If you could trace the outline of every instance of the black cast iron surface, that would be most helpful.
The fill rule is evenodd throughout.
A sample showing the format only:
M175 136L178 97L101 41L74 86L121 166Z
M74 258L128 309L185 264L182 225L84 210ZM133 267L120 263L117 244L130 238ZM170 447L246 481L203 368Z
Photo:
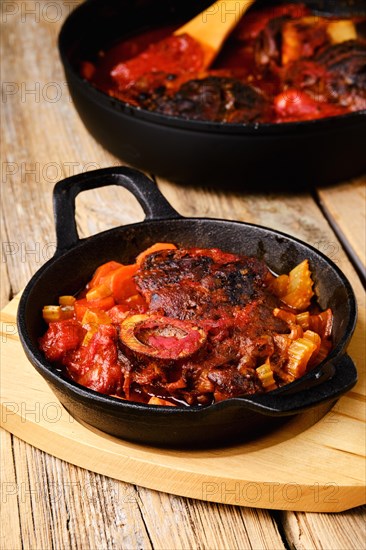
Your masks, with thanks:
M205 0L187 0L181 3L172 0L135 2L123 0L90 0L79 7L66 19L59 37L59 50L69 88L75 107L88 130L100 143L118 157L140 168L182 183L214 185L238 188L288 188L296 191L299 187L328 184L358 176L366 171L366 156L363 149L366 139L366 111L318 120L280 124L233 124L183 120L130 106L98 90L79 75L80 61L95 59L99 50L106 48L120 39L150 28L167 24L179 24L188 20L213 2ZM304 0L313 9L317 7L341 16L347 8L366 11L364 3L343 0L336 2ZM258 0L255 5L266 6L275 4L267 0Z
M331 403L355 384L357 376L353 361L344 353L356 323L356 307L354 294L348 281L336 266L319 251L292 237L270 229L250 224L223 220L181 217L169 204L152 181L136 170L121 167L98 170L71 177L58 183L54 191L57 244L56 255L33 276L23 293L18 310L18 326L21 342L31 363L47 381L59 399L71 414L97 428L118 437L149 444L188 447L220 444L235 439L244 439L278 424L280 417L296 414L310 408L321 409L325 414L324 403ZM98 265L113 259L130 264L139 252L158 241L174 242L181 247L218 247L231 252L259 256L275 273L286 273L305 258L309 258L319 304L324 309L331 306L334 316L334 348L326 360L303 378L281 389L262 395L230 399L204 408L184 408L152 406L124 401L103 395L83 387L67 379L48 363L38 348L38 338L46 329L42 317L42 306L56 302L60 294L74 294L85 285ZM81 191L113 184L122 186L132 192L142 206L146 216L144 222L115 228L84 239L79 239L75 222L75 197Z

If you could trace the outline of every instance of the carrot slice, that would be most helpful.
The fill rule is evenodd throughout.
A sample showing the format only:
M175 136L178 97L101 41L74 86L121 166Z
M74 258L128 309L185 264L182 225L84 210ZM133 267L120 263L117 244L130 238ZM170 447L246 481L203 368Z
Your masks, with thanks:
M107 297L102 298L95 300L88 300L85 298L78 300L74 303L74 307L76 318L80 321L82 320L85 313L87 309L98 309L103 311L107 311L115 305L115 301L112 295Z
M122 266L112 271L107 275L101 279L100 283L109 287L116 302L121 303L129 297L138 293L137 288L133 278L138 268L138 264L133 264L131 265Z
M123 264L119 263L115 261L110 261L104 264L103 264L97 268L88 286L88 288L93 288L101 283L101 279L106 276L106 275L112 271L117 269L123 265Z
M112 308L115 304L115 300L114 300L113 296L109 296L98 299L87 301L88 305L89 308L102 310L103 311L107 311Z
M139 254L136 259L136 264L141 265L142 263L148 255L162 250L173 249L177 249L177 248L174 244L170 243L155 243L155 244L148 248L144 251Z

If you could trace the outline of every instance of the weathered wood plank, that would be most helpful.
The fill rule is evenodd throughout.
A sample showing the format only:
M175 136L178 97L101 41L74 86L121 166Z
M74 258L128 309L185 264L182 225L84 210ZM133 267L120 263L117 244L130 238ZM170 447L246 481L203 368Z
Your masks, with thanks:
M9 244L8 239L4 225L2 217L0 223L1 247L1 253L0 274L0 278L1 282L0 287L0 309L4 307L12 297L12 293L11 289L9 276L7 262L7 258L9 251Z
M351 511L343 512L337 515L333 514L317 514L309 513L305 514L301 513L285 514L282 517L284 531L291 547L297 550L317 550L321 548L325 550L354 550L364 548L366 540L366 507L360 507Z
M9 503L9 510L16 512L20 508L21 538L25 548L58 548L73 549L106 548L110 549L127 548L151 548L148 536L140 510L138 493L133 486L94 474L86 470L72 466L42 452L14 437L14 458L16 473L16 493L10 495L14 501ZM1 548L16 548L16 530L4 529L8 536L8 545Z
M330 187L319 188L318 193L321 204L329 218L339 232L339 234L349 250L350 254L359 265L361 269L365 272L366 264L366 176L356 180Z
M19 496L17 476L14 460L12 445L13 436L1 428L0 429L1 455L0 454L1 474L1 517L0 540L0 547L3 549L12 549L17 550L22 548L19 507Z
M254 510L250 508L240 508L233 506L225 506L172 496L141 488L139 492L144 501L142 511L146 525L150 533L152 545L157 550L164 550L171 548L188 550L195 548L215 550L232 549L266 549L275 548L279 550L284 547L277 526L270 513L264 510Z

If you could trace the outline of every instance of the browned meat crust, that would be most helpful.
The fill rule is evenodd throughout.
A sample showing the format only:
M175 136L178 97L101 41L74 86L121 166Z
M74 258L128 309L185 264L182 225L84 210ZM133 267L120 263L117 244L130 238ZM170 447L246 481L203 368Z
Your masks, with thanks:
M258 259L224 253L216 249L161 250L147 257L135 278L138 287L148 304L149 312L183 320L195 320L207 333L207 341L196 353L188 358L174 362L149 359L120 346L131 364L145 366L132 372L132 379L139 384L143 382L154 388L152 392L165 398L173 395L176 400L191 404L205 404L237 395L257 393L263 391L255 370L259 360L264 359L274 350L273 334L277 332L288 333L288 326L272 314L277 300L268 292L267 283L270 276L266 265Z
M136 278L137 286L146 299L150 306L150 311L158 311L164 315L184 319L211 317L220 317L223 311L230 312L234 306L243 306L263 296L263 286L268 270L264 263L254 258L241 257L210 250L203 250L197 249L181 250L166 250L149 255Z
M202 120L237 123L254 122L262 120L265 115L269 113L269 104L263 92L234 78L215 76L210 76L205 78L191 80L183 84L177 92L171 95L155 93L141 101L141 105L146 108L166 115L177 116L193 120Z
M300 60L290 64L285 73L285 81L289 87L298 87L312 94L315 99L332 103L337 103L354 111L366 109L366 44L354 40L350 40L342 43L324 47L318 51L313 61Z

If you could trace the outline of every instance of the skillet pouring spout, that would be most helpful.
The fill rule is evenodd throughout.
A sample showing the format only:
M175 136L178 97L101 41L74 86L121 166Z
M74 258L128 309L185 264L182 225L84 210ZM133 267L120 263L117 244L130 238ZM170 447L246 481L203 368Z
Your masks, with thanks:
M27 285L20 300L17 320L20 339L28 359L50 386L63 405L74 417L99 430L120 438L144 444L172 447L186 447L218 446L230 441L258 437L263 429L276 429L282 417L294 415L310 409L318 412L313 418L320 418L326 411L326 404L331 404L354 385L357 379L356 369L346 350L356 323L356 304L351 285L336 265L323 254L309 245L289 235L264 227L247 223L207 218L186 218L179 215L163 196L154 182L138 171L125 167L114 167L80 174L59 182L54 189L54 203L57 239L56 255L38 270ZM96 392L76 383L54 368L40 351L38 341L47 328L41 316L43 305L55 303L60 295L73 295L86 285L98 266L112 260L127 264L132 263L139 253L157 242L169 242L183 248L216 248L236 254L260 257L275 274L287 273L302 261L308 258L311 268L317 300L322 309L331 308L333 313L333 348L324 361L297 381L277 390L264 394L227 399L206 407L173 407L150 405L123 400ZM146 215L145 221L111 229L85 239L79 239L75 221L75 197L82 191L106 185L119 185L130 191L140 203Z

